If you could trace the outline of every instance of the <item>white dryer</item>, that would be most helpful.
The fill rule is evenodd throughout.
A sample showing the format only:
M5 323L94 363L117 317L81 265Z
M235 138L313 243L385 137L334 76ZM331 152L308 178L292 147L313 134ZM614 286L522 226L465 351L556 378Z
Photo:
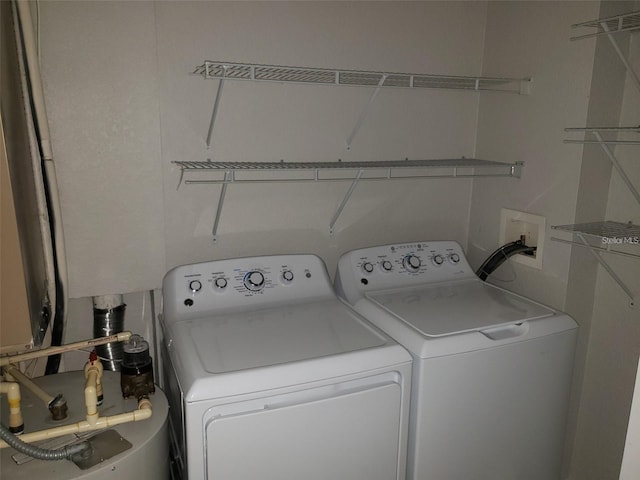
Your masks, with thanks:
M164 380L169 399L172 440L176 461L184 478L225 480L404 479L412 360L407 351L336 297L322 260L313 255L285 255L223 260L177 267L165 275L163 290Z
M569 316L484 282L477 278L467 262L459 245L451 240L380 246L352 251L340 257L335 289L369 320L409 349L414 358L407 478L417 480L559 480L577 327Z

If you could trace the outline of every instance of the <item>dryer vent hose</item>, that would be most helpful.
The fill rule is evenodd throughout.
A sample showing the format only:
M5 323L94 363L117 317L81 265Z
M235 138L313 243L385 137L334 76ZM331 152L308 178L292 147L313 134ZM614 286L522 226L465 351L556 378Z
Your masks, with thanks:
M524 244L521 239L507 244L500 247L492 253L478 269L475 274L483 281L506 260L515 254L522 253L533 255L532 254L536 251L537 247L530 247Z
M19 452L40 460L60 460L67 459L71 461L72 457L83 452L91 447L90 442L83 442L76 444L63 447L55 450L38 447L22 441L16 436L4 425L0 424L0 438L6 442L11 447Z

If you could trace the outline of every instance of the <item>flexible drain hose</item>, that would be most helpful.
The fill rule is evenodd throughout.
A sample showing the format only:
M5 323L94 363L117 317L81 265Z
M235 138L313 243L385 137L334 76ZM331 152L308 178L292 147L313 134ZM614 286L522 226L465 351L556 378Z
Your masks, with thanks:
M67 459L71 460L72 456L76 455L92 447L88 442L83 442L76 444L63 447L55 450L38 447L22 441L18 437L11 433L8 428L0 423L0 437L11 447L22 453L34 458L41 460L60 460Z
M485 281L488 276L510 257L518 253L525 253L532 254L536 251L536 247L530 247L524 244L520 239L506 244L500 247L492 253L478 269L475 274L482 280Z

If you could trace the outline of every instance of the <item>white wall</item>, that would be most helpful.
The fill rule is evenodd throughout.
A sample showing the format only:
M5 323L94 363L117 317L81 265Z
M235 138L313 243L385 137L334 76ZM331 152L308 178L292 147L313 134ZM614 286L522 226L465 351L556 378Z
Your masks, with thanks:
M580 162L580 150L563 143L564 127L585 125L593 56L593 44L569 42L571 24L597 17L597 2L490 2L489 7L485 50L484 71L503 73L509 69L524 70L534 77L531 97L509 97L508 102L496 96L485 96L481 98L477 148L478 156L507 162L525 161L521 181L514 183L503 183L496 179L475 179L470 219L469 254L471 261L477 265L499 246L500 209L504 207L544 216L548 225L573 223L578 189ZM547 232L542 270L508 262L490 277L491 281L555 307L563 308L569 267L569 256L566 247L549 241Z
M221 218L219 244L212 245L211 232L220 186L184 187L177 191L178 170L169 163L174 160L299 161L371 160L473 156L478 95L454 92L382 90L349 151L344 143L369 97L369 89L226 82L210 151L205 148L205 139L217 83L186 74L205 59L349 69L467 74L480 72L485 12L485 3L320 2L276 3L206 3L190 4L163 2L157 4L159 72L161 95L163 164L165 171L165 206L167 267L207 259L271 253L315 252L323 256L332 275L339 255L350 248L411 239L452 237L465 244L471 181L447 180L360 184L336 225L335 235L329 236L328 225L349 184L230 185ZM448 197L446 209L441 203L444 196Z
M621 471L620 480L634 480L640 476L640 366L639 364L637 372L633 398L628 429L626 439Z
M574 467L572 478L590 480L617 479L621 464L640 348L640 309L629 307L629 298L605 270L599 267L593 293L593 311L590 321L590 332L578 420L573 462ZM614 170L603 190L607 196L606 218L610 220L640 224L640 206ZM637 126L640 122L640 92L629 76L625 75L619 126ZM632 292L640 292L640 260L606 254L602 256ZM638 162L639 146L618 146L613 150L635 187L640 189L640 166ZM640 36L634 34L629 49L629 59L636 72L640 72ZM621 249L640 257L640 245L628 245ZM625 51L628 39L622 35L618 40ZM640 1L625 11L640 10ZM619 136L624 140L637 140L637 135L631 136ZM587 193L594 192L591 186Z
M160 147L160 131L154 5L147 2L40 2L41 28L41 66L59 186L70 283L69 292L72 297L141 291L157 285L164 271L164 225Z
M382 90L349 151L344 144L370 94L368 89L226 82L210 151L204 144L217 83L188 74L206 59L333 68L469 75L477 75L481 68L486 2L156 2L43 2L40 7L42 19L42 68L61 187L63 220L67 242L71 297L149 290L160 286L163 273L175 265L209 259L270 253L314 252L323 256L332 274L339 255L350 248L379 243L420 239L451 238L466 244L471 181L466 179L361 183L330 236L327 227L349 184L230 185L221 219L218 245L212 243L211 233L219 191L219 186L184 186L176 191L180 172L171 162L177 160L313 161L452 158L474 155L478 94L466 92Z
M500 208L505 207L545 216L549 225L608 219L638 223L638 206L624 188L599 148L563 144L564 128L592 125L617 125L622 104L622 124L637 125L639 107L628 83L622 99L624 73L606 38L570 42L569 37L581 33L570 28L571 24L635 9L632 2L606 2L601 10L598 2L489 2L484 68L527 65L534 77L533 102L518 96L507 109L491 96L481 98L478 134L478 157L489 156L504 161L525 160L525 169L520 183L502 186L494 179L474 179L469 239L469 253L473 262L479 262L498 245ZM598 266L586 251L548 240L552 236L563 236L548 229L542 270L509 263L497 270L491 281L571 313L581 325L572 406L568 431L566 471L576 480L612 480L618 477L637 358L640 347L638 310L630 310L624 294ZM632 288L637 289L640 279L639 262L623 258L615 258L610 261ZM636 183L640 186L636 150L618 150Z
M353 247L418 239L455 239L467 246L472 263L478 265L498 244L499 208L506 207L546 216L548 225L569 223L601 199L585 195L590 178L581 178L582 148L563 144L564 127L585 125L589 114L595 41L569 42L570 24L599 17L599 2L41 2L42 67L59 176L73 301L67 342L86 335L91 325L91 295L139 292L159 287L165 270L181 263L267 253L315 252L324 258L332 274L339 254ZM593 470L613 479L631 386L626 362L619 376L615 363L637 358L637 318L605 275L597 275L593 336L589 337L596 267L592 264L593 281L580 282L581 257L567 246L547 240L543 269L505 265L491 280L558 308L565 308L570 283L576 281L571 304L583 329L582 346L590 351L573 467L577 480L601 458L609 467ZM172 160L318 161L464 157L526 162L522 179L439 180L361 183L330 236L327 225L349 184L230 185L216 245L211 236L219 186L183 186L176 191L179 173ZM217 83L188 74L206 59L317 67L469 75L534 76L533 94L528 96L431 91L382 90L349 152L344 143L370 93L367 89L226 82L211 149L206 149L205 138ZM615 214L630 207L616 180L605 171L604 198L613 217L638 221L637 215ZM148 329L148 293L130 293L127 297L131 328ZM625 99L623 118L635 125L638 106ZM635 267L622 265L624 276L638 279ZM602 408L616 410L608 427ZM605 430L605 445L593 433Z

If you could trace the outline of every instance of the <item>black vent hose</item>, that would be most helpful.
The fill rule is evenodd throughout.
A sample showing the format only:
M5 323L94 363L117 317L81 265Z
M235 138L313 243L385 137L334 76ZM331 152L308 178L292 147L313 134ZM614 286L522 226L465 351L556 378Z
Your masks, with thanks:
M88 441L82 442L77 444L71 445L54 450L38 447L22 441L18 437L11 433L8 428L0 423L0 438L6 442L9 446L22 453L34 458L42 460L60 460L67 459L71 460L73 456L84 452L92 448Z
M513 255L520 253L532 254L536 251L537 247L530 247L524 244L521 239L507 244L500 247L492 253L478 269L475 274L483 281L506 260Z

